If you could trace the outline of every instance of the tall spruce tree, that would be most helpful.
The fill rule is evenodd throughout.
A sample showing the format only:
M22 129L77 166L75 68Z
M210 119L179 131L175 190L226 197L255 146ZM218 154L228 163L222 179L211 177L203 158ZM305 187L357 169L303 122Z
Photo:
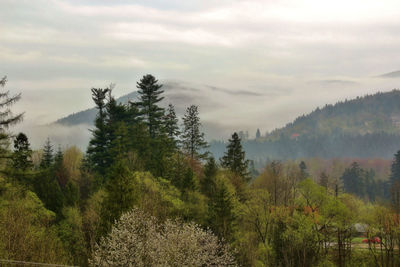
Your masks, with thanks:
M17 94L12 96L11 97L9 91L2 91L0 94L0 157L9 157L7 154L9 143L10 135L7 131L9 127L19 122L23 119L23 113L18 114L14 115L10 109L10 106L17 102L21 98L21 94ZM0 88L4 88L7 82L7 77L5 76L0 79Z
M33 167L33 164L31 159L32 151L30 147L30 144L27 137L24 133L19 133L14 140L14 151L12 159L13 163L13 168L17 170L24 171L29 169Z
M199 159L205 158L208 153L206 152L201 152L201 150L206 148L209 146L205 140L204 133L199 130L201 126L198 109L196 105L192 105L187 108L186 112L183 119L183 131L181 136L182 146L183 150L189 155L191 159Z
M400 213L400 150L394 155L394 159L391 168L391 174L389 180L390 192L392 203L397 213Z
M46 169L51 167L53 163L54 159L53 151L53 147L49 138L48 137L43 148L43 152L42 159L40 163L40 167L43 169Z
M353 162L350 167L351 168L346 168L341 178L343 182L343 184L345 192L354 194L362 198L365 194L365 174L364 170L360 168L359 164L357 162Z
M210 157L204 167L204 176L202 180L201 181L201 190L203 194L210 198L215 194L216 188L216 178L218 170L218 167L214 157Z
M300 173L300 180L302 180L306 179L309 175L307 171L307 167L305 162L303 161L301 161L299 165Z
M227 146L227 150L224 156L220 159L222 167L228 169L234 173L242 177L244 181L249 181L251 177L248 169L249 165L249 160L245 160L245 152L242 147L240 139L236 131L229 140L229 144Z
M256 139L257 139L261 138L261 134L259 129L257 129L256 134Z
M143 76L141 80L137 84L138 91L139 95L139 101L137 102L137 106L139 109L148 128L151 138L154 138L160 133L162 125L162 118L164 114L164 109L157 104L162 101L164 97L159 96L165 91L161 90L162 85L158 84L158 80L151 74L148 74Z
M179 121L176 115L174 107L171 103L169 105L164 116L164 128L165 132L175 146L177 146L178 140L178 138L180 134L180 130L178 125L178 121Z
M122 213L131 209L138 199L137 182L136 176L131 172L127 166L126 161L122 159L118 159L111 167L108 176L108 180L105 186L106 195L102 203L101 218L101 222L102 234L107 233L113 223L120 217Z
M107 119L106 104L106 99L109 88L104 89L98 88L91 88L92 98L96 105L96 108L98 111L95 121L95 129L91 130L92 134L92 138L89 142L89 145L87 150L88 160L90 167L97 171L101 174L104 174L106 170L105 162L106 158L107 140L106 117Z
M218 182L215 193L211 197L208 204L208 219L210 227L219 237L229 241L231 240L233 232L233 227L235 219L233 198L232 193L228 189L226 185L222 182Z

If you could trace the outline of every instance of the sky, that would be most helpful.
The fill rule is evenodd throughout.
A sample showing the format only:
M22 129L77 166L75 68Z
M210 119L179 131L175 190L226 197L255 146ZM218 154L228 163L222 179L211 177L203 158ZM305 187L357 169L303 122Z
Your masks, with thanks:
M272 1L250 0L141 0L137 1L119 0L0 0L0 76L8 75L7 91L22 93L22 100L13 107L16 112L25 111L25 121L18 127L28 131L35 125L48 124L66 115L91 107L90 87L103 87L115 82L114 95L120 96L136 90L136 83L144 74L151 73L163 83L191 89L184 91L168 86L171 95L177 96L170 102L191 100L200 106L200 112L204 123L222 131L210 134L209 139L226 136L234 130L249 130L253 135L258 127L263 133L283 126L300 115L308 113L319 106L362 95L399 88L400 77L379 77L385 73L400 70L400 1L345 0L330 1L320 0L276 0Z

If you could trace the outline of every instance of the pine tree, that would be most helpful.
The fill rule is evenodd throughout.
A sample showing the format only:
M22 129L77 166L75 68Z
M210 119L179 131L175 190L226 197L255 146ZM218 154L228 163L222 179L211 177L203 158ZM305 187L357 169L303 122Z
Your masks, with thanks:
M9 140L10 136L7 130L10 126L14 125L19 122L23 119L23 113L15 115L10 111L10 106L20 100L21 94L10 96L8 91L0 92L0 156L4 157L7 153L7 149L9 145ZM4 88L7 82L7 78L5 75L0 81L0 88Z
M256 139L257 139L261 138L261 134L259 129L257 129L256 134Z
M163 119L164 119L164 130L169 138L171 139L174 144L175 148L177 146L178 140L177 140L180 134L180 132L178 124L178 119L175 112L174 106L171 104L169 104L165 115Z
M189 106L187 109L183 119L183 131L181 136L183 149L190 157L192 160L195 159L202 158L206 157L207 153L201 153L201 150L208 147L207 143L204 139L204 134L200 130L201 125L199 116L198 107L194 105Z
M164 109L158 106L158 103L162 101L164 97L159 96L165 91L161 90L162 85L158 84L158 80L150 74L148 74L143 76L141 80L137 84L138 91L139 95L139 101L137 102L137 106L139 109L148 128L151 138L155 138L160 132L162 124L162 118L164 114Z
M353 162L350 168L346 168L341 178L343 182L343 184L345 192L357 195L357 196L362 197L365 195L365 174L364 170L360 168L359 164L357 162Z
M328 190L329 184L329 178L325 171L321 172L320 176L319 185L324 187L327 191Z
M210 157L205 165L204 170L204 176L202 180L201 181L201 189L203 194L210 198L211 196L215 194L216 186L216 176L218 171L218 167L214 158L215 157Z
M15 139L14 140L14 151L12 159L13 159L13 167L14 169L24 171L33 167L33 164L31 159L32 151L30 148L30 144L27 137L24 133L19 133Z
M208 217L210 227L220 238L224 238L226 240L230 240L232 237L233 229L233 225L235 218L233 210L234 207L233 202L233 196L229 191L227 187L223 182L219 182L217 185L215 194L211 198L209 202L208 211L209 214Z
M249 162L250 161L245 159L245 153L242 148L241 141L236 131L229 140L229 144L227 146L227 150L224 156L220 159L222 167L228 169L234 173L240 176L245 181L249 181L251 177L248 170Z
M48 137L43 148L43 152L42 159L40 165L41 168L44 169L50 168L52 165L54 160L53 155L53 148L49 138Z
M106 109L106 104L105 100L110 88L103 89L99 88L92 88L92 98L96 105L98 112L95 122L95 129L91 131L92 135L87 151L88 156L88 160L90 167L97 171L101 174L104 174L107 168L105 165L106 161L107 137L106 120L107 116Z
M300 171L300 180L302 180L306 179L309 175L307 171L307 167L305 162L303 161L301 161L299 165Z
M108 180L105 187L106 192L106 196L102 204L101 216L101 220L102 230L103 234L107 232L114 221L120 217L122 213L127 211L131 209L138 199L138 194L136 186L137 182L135 177L131 171L129 170L125 161L121 159L115 162L111 168L108 175Z
M392 203L397 213L400 213L400 150L394 155L394 159L391 168L391 174L389 179L389 183L391 196Z

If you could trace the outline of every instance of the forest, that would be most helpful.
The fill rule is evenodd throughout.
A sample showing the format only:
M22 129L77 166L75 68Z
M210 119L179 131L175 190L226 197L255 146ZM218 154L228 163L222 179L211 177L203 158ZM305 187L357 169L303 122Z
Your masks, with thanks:
M244 146L252 144L243 140L243 134L234 132L226 143L222 143L224 154L211 153L199 116L202 107L189 104L182 119L177 117L173 103L164 108L159 104L163 99L163 87L153 75L147 73L137 82L138 99L124 103L117 102L113 94L113 84L106 88L91 88L92 100L96 107L96 116L86 152L74 146L62 147L47 139L40 150L32 150L27 134L12 132L11 126L23 120L23 114L12 114L11 107L22 95L12 95L6 90L7 78L1 79L0 108L0 263L16 261L82 266L338 266L400 266L400 151L395 154L392 162L341 161L337 162L324 160L324 154L334 149L346 149L351 146L370 144L369 137L357 138L337 148L327 145L316 155L301 154L294 156L299 145L306 146L316 142L301 136L295 140L288 137L282 152L269 154L268 161L256 162L246 154ZM382 144L398 142L389 134L377 134L372 137L382 139ZM254 149L274 151L273 145L260 145L254 140ZM376 147L386 155L385 146L375 143Z

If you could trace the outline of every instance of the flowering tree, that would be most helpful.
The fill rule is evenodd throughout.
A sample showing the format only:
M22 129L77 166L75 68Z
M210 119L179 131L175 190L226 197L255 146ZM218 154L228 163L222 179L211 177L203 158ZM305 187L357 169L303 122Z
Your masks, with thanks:
M217 237L208 230L204 230L194 223L189 224L168 220L164 223L158 224L155 218L136 208L120 216L121 217L112 228L111 233L107 236L101 239L100 243L96 245L91 262L93 266L236 266L234 258L230 252L228 246L219 241Z

